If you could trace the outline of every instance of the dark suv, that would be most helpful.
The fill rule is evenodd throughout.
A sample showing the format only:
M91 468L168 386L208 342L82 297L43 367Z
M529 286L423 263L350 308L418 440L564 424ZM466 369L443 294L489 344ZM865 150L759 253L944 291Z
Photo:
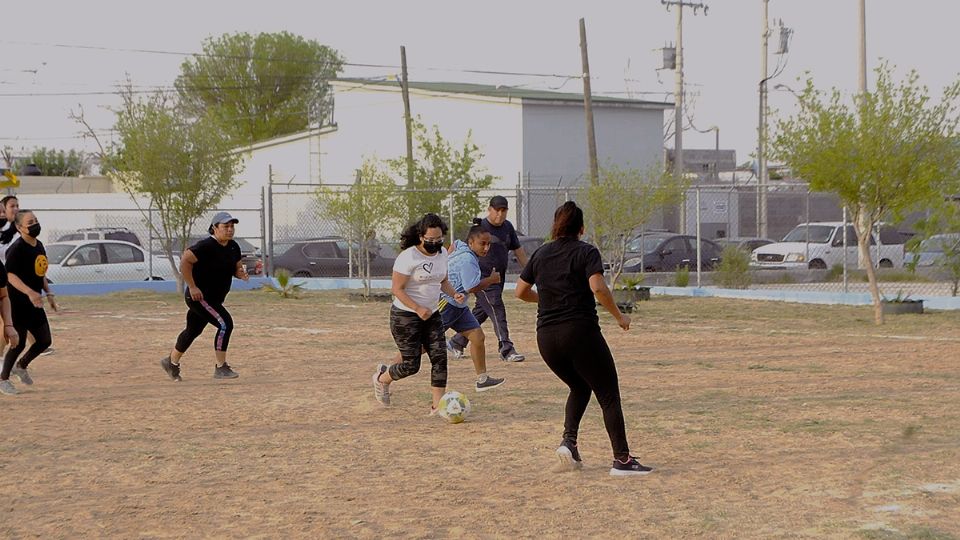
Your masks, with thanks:
M335 236L274 243L273 273L280 269L286 269L293 277L348 277L350 273L349 262L350 246L344 238ZM396 256L390 247L378 245L371 253L371 277L387 277L392 275L393 266ZM357 275L358 269L354 265L353 274Z
M674 271L680 268L684 267L695 271L697 262L696 236L659 232L645 234L636 237L627 244L623 272L642 272ZM712 270L720 261L721 247L713 241L701 237L701 270Z

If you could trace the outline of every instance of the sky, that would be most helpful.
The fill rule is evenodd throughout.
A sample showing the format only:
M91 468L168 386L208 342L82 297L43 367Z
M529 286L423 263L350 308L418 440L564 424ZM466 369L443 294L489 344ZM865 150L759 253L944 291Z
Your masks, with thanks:
M163 2L88 0L83 2L22 0L4 3L0 50L0 146L9 146L19 155L39 146L92 151L93 143L78 136L82 130L69 114L82 108L89 123L109 137L118 86L129 78L136 85L171 86L186 56L103 49L142 49L186 53L200 52L204 38L235 32L291 32L338 49L349 63L391 66L380 68L346 67L344 77L390 76L399 72L399 47L406 46L411 80L489 83L582 92L578 19L586 19L593 93L673 102L674 72L661 70L661 47L676 40L676 14L656 0L525 0L472 2L431 0L271 1L167 0ZM739 163L750 159L756 148L761 51L762 0L703 0L710 10L684 13L685 76L694 127L703 131L717 125L721 148L736 150ZM776 56L777 32L771 34L769 70L785 62L782 74L770 82L771 119L792 113L796 101L789 92L772 90L777 83L799 89L808 73L819 87L857 91L858 25L857 0L769 0L770 26L783 23L794 31L788 56ZM960 18L960 3L955 0L867 0L867 56L871 71L883 59L897 66L900 76L914 68L934 95L959 76L957 22ZM685 132L684 148L713 148L714 132ZM473 74L464 69L557 75L553 77Z

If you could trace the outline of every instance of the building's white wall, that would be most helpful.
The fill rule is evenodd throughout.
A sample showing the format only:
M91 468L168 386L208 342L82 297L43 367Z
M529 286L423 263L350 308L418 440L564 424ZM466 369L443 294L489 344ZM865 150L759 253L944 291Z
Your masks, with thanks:
M316 154L320 145L316 142L320 136L313 136L313 142L306 138L257 149L246 154L244 161L244 169L239 176L243 184L235 193L242 194L260 194L262 186L267 185L272 165L274 183L318 183L318 166L315 162L311 167L311 159L316 160L323 157Z
M337 91L335 112L337 131L321 139L321 173L323 184L340 184L353 182L355 173L365 158L385 159L403 157L406 153L403 103L399 92L357 89ZM480 163L492 175L498 178L495 187L515 187L522 160L522 125L520 105L440 96L430 96L411 93L411 110L429 130L434 124L438 126L442 136L456 148L461 146L469 133L484 155Z
M582 105L532 104L528 102L523 109L523 173L530 176L530 185L557 186L559 180L562 186L578 185L587 176L589 168L584 111ZM599 162L601 166L610 163L620 167L646 169L662 161L663 145L662 132L663 111L657 110L605 106L594 104L594 122Z

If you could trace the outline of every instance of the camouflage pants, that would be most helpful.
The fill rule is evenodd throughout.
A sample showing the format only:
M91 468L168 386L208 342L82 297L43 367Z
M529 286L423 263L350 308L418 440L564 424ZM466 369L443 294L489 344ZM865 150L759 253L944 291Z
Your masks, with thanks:
M431 387L445 388L447 381L447 357L444 331L441 314L437 310L428 320L422 320L416 313L410 312L391 306L390 319L391 332L402 358L401 363L390 366L389 371L390 377L395 381L415 374L420 370L422 351L426 350L431 363Z

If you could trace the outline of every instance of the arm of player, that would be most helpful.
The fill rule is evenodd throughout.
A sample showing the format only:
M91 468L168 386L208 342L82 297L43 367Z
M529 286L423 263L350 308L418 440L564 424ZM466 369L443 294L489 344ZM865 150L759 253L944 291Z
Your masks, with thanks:
M521 266L521 268L526 266L529 259L523 247L519 247L513 251L518 260Z
M242 261L238 261L236 267L235 273L235 277L244 281L249 281L249 275Z
M8 275L8 283L15 288L26 295L30 299L32 304L36 307L41 308L43 307L42 298L40 294L29 287L14 273L10 272Z
M14 328L12 322L12 314L10 302L6 286L0 288L0 318L2 318L4 326L3 337L4 341L14 348L19 344L19 338L18 334Z
M602 273L597 273L590 276L589 283L591 289L597 299L601 304L617 321L619 326L624 330L628 330L631 322L630 318L621 312L615 302L612 294L607 286Z
M515 296L519 299L526 302L537 303L539 299L538 294L533 288L532 284L528 283L521 278L519 278L516 283Z
M426 320L432 315L432 310L416 303L406 292L405 288L410 276L393 270L392 277L392 282L391 291L394 296L398 300L404 305L416 312L421 319Z
M445 279L441 282L441 289L444 293L453 298L456 302L460 303L464 302L466 298L464 294L456 291L447 278L443 278Z
M189 249L184 251L180 266L180 271L184 281L188 287L191 299L195 301L199 301L203 300L203 294L196 286L193 275L193 269L198 260L194 253Z

